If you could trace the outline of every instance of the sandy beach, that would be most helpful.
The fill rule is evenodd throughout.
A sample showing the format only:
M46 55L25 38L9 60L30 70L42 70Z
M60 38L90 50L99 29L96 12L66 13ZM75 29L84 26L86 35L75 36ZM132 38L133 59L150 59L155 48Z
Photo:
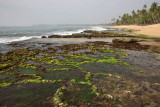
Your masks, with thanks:
M131 33L134 34L138 34L154 37L160 37L160 24L155 24L151 25L144 26L132 25L125 25L115 26L111 26L111 28L126 29L128 29L135 30Z

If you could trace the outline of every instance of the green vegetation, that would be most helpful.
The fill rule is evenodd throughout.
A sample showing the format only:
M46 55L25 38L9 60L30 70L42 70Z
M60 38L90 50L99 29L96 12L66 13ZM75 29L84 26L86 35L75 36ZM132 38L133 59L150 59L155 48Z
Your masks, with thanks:
M9 83L3 82L4 83L0 83L0 87L10 86L9 85L13 83Z
M16 106L26 106L24 105L30 106L29 103L38 104L54 104L54 106L68 106L73 105L78 106L82 104L91 104L88 106L95 106L98 102L103 105L104 103L109 104L113 104L116 96L113 96L116 94L106 91L110 89L105 87L111 81L113 82L117 80L119 82L119 79L122 79L120 82L123 84L123 75L121 75L122 71L124 72L130 70L131 66L126 61L128 54L128 52L124 50L110 48L104 45L103 46L104 42L95 42L97 43L86 44L88 45L80 44L75 44L67 46L56 47L62 50L54 53L51 53L46 50L45 51L39 50L28 50L22 49L14 50L1 56L0 57L0 88L4 91L2 98L8 97L6 92L12 92L13 99L15 98ZM23 103L17 103L16 101L20 101L23 100ZM142 73L143 72L137 69L137 71ZM117 87L114 83L113 88ZM85 49L86 53L81 51Z
M64 98L64 93L63 93L66 89L66 87L64 86L60 88L59 88L54 95L53 99L54 103L60 106L67 106L68 104L62 101L63 96Z
M124 25L135 24L142 25L151 24L155 24L160 23L160 6L158 6L158 3L154 2L154 4L153 2L151 6L147 11L147 7L148 6L144 5L142 10L137 10L137 12L136 12L133 10L131 15L128 14L128 13L121 16L120 15L118 19L113 18L112 20L113 24L120 25Z
M97 96L96 95L93 91L92 88L92 86L85 84L81 85L79 85L79 88L84 91L79 91L76 89L73 90L73 95L76 99L80 99L86 101L93 101L93 98Z
M78 81L79 84L86 84L90 85L92 84L90 80L92 76L92 74L81 66L86 64L99 63L107 64L128 65L126 62L120 61L117 58L113 57L117 55L124 59L128 55L122 50L118 50L106 47L101 46L97 46L91 45L92 46L85 47L92 51L94 51L94 56L92 57L83 53L73 54L69 54L65 53L61 54L60 53L50 54L46 52L45 53L39 50L26 50L22 49L14 50L8 54L1 56L0 61L1 59L0 68L2 69L0 73L1 73L0 77L1 75L0 87L8 86L17 82L22 83L53 83L63 81L67 76L72 75L74 75L71 73L65 73L60 71L63 71L68 72L71 70L79 70L85 73L87 73L85 77L85 81ZM64 57L60 60L55 57L59 56ZM40 53L43 53L43 55L38 57L36 55ZM73 80L73 77L69 78ZM78 45L78 46L82 47L83 45L82 46ZM40 65L41 63L41 67L39 67ZM106 53L106 55L103 54Z
M141 35L135 35L136 38L149 39L160 39L157 37L152 37L140 34Z

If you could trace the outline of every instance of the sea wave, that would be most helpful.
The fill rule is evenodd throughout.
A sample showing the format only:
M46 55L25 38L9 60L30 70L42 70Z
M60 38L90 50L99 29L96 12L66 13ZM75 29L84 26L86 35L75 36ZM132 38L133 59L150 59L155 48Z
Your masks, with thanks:
M86 29L79 29L81 30L71 31L64 31L53 33L56 35L70 35L80 33L81 33Z
M65 35L69 35L81 33L86 30L102 31L106 30L110 30L109 28L105 28L98 26L93 26L91 27L92 26L83 28L78 29L74 29L74 31L72 27L72 30L68 30L70 29L66 30L64 28L63 32L60 28L58 29L56 30L58 31L54 31L54 28L53 31L49 32L51 31L45 33L37 32L38 31L32 33L36 33L31 36L31 34L28 34L26 30L26 32L23 32L24 34L22 35L23 34L19 32L13 33L14 32L4 35L0 35L0 43L9 43L17 41L22 41L34 38L41 38L41 36L34 36L35 35L39 33L41 33L40 35L46 36L53 35L63 35L61 36ZM25 34L26 33L27 36L24 36Z
M110 30L108 28L98 27L90 27L92 28L85 29L81 29L73 31L63 31L57 32L53 32L54 35L69 35L81 33L86 30L100 31Z
M90 31L91 30L96 31L102 31L109 30L107 28L99 27L91 27Z
M4 37L0 38L0 43L9 43L18 41L22 41L34 38L40 38L42 36L24 36L20 37Z

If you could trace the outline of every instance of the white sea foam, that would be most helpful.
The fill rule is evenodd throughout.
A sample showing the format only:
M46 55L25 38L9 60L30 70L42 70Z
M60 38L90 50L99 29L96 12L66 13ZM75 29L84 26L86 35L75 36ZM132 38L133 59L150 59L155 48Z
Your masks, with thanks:
M100 31L109 30L107 28L99 27L91 27L92 28L89 30Z
M0 38L0 43L9 43L17 41L22 41L34 38L40 38L42 36L27 36L29 37L25 36L21 36L23 37L4 37Z
M53 33L56 35L70 35L78 33L82 33L85 29L79 29L81 30L73 31L65 31Z
M90 27L92 28L85 29L81 29L74 31L64 31L58 32L54 32L51 34L60 35L70 35L74 34L81 33L86 30L100 31L109 30L107 28L99 27Z
M109 30L109 29L97 26L92 26L94 27L85 27L84 29L82 28L76 30L76 27L75 30L67 31L64 29L64 31L59 31L62 29L57 29L57 31L54 31L54 28L52 33L52 30L50 33L50 31L43 34L42 32L43 37L44 36L55 35L70 35L74 34L81 33L86 30L90 30L99 31ZM42 36L25 36L17 37L16 34L20 34L24 32L19 31L21 32L16 32L10 34L12 35L14 36L12 36L11 37L9 33L9 36L4 36L0 37L0 43L8 43L18 41L22 41L34 38L39 38ZM27 31L23 33L29 33ZM39 33L37 31L33 33Z

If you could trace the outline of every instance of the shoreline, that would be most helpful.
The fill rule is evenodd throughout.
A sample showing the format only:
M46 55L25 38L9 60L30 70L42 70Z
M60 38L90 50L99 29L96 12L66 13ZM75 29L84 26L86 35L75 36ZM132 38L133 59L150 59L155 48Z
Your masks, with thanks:
M85 31L81 32L83 33L68 35L55 35L45 36L41 36L41 38L34 38L27 40L21 41L17 41L6 44L4 44L2 43L3 46L0 47L0 50L2 54L12 50L15 48L17 49L18 48L29 49L33 46L36 46L38 44L41 48L41 41L43 45L45 43L62 44L74 44L86 41L101 41L108 42L112 44L113 44L114 39L115 41L123 44L124 43L137 43L143 45L149 45L151 47L159 47L160 45L160 39L155 38L151 37L147 37L142 35L133 35L129 34L129 30L128 32L124 30L123 33L118 32L102 31L97 31L87 30ZM43 48L45 48L44 45ZM160 53L159 50L158 53ZM105 28L104 25L103 27ZM35 49L34 47L33 49Z
M160 38L160 29L159 31L160 27L160 24L155 24L151 25L142 26L134 25L127 25L113 26L109 26L110 28L114 28L128 30L132 30L128 32L132 33L130 34L132 35L139 35L151 37L158 38Z
M23 41L15 42L8 44L4 44L3 49L9 50L8 52L0 54L0 85L1 99L1 106L21 106L22 103L28 106L36 105L37 106L47 106L49 107L62 105L63 106L82 106L87 104L89 106L124 106L122 105L130 106L134 105L143 106L150 101L149 105L159 105L158 100L160 97L158 89L160 85L160 78L159 80L160 72L159 68L160 60L160 47L153 47L146 45L142 45L141 42L149 42L154 41L147 39L147 40L134 37L118 37L121 35L104 32L91 32L88 39L88 35L78 35L79 38L37 38ZM141 100L141 98L146 98L148 99ZM156 96L155 100L152 96ZM7 93L12 93L12 97L11 95ZM82 36L86 38L80 38Z

